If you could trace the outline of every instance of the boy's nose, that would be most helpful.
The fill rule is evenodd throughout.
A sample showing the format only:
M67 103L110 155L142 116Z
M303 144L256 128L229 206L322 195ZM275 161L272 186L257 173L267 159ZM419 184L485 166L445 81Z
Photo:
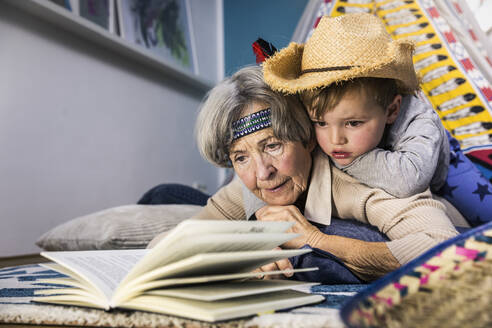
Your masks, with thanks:
M337 145L341 145L346 143L346 139L343 133L343 132L338 129L333 129L331 135L331 140L332 144Z

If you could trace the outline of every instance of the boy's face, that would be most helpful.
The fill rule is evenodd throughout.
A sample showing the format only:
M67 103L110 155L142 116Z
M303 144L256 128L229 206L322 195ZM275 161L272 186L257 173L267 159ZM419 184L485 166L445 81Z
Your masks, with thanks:
M359 156L377 147L383 137L385 126L394 122L398 114L401 101L401 96L398 94L388 108L384 109L373 100L367 97L366 93L355 90L351 90L345 94L334 108L330 109L326 109L324 115L319 119L313 117L312 112L307 109L314 124L317 140L319 145L325 153L331 157L333 161L342 166L348 165Z

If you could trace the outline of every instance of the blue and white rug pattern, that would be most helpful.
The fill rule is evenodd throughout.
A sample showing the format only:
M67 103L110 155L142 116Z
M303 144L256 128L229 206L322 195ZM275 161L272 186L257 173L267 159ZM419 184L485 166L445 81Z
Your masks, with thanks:
M34 296L35 291L50 288L53 286L51 285L40 283L39 280L44 279L64 277L64 275L36 264L28 265L14 267L2 268L0 270L0 304L31 304L31 300Z

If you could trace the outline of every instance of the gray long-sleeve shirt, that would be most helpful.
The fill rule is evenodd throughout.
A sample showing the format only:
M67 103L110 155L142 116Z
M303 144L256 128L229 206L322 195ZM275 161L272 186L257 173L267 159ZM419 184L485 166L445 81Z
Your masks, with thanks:
M395 122L388 126L382 141L378 147L362 155L347 166L335 166L368 186L382 189L395 197L404 198L423 191L430 186L432 191L436 191L443 186L447 176L450 152L448 139L439 117L430 105L414 96L403 96L400 112Z

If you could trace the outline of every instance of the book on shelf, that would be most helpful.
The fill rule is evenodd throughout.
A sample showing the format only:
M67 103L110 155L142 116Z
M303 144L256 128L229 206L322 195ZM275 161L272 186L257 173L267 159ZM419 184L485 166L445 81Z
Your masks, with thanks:
M324 297L302 291L315 284L290 280L257 279L258 273L252 270L272 262L306 253L311 249L281 249L277 247L299 235L285 232L292 226L289 222L238 221L216 220L190 220L182 222L151 249L44 252L40 254L51 261L43 265L64 275L63 277L43 280L46 284L56 284L51 288L38 291L34 300L38 302L90 307L108 310L116 308L147 311L212 322L249 316L259 313L281 310L322 301ZM265 275L278 275L288 271L277 270L261 273ZM290 270L296 272L316 270L316 267Z

